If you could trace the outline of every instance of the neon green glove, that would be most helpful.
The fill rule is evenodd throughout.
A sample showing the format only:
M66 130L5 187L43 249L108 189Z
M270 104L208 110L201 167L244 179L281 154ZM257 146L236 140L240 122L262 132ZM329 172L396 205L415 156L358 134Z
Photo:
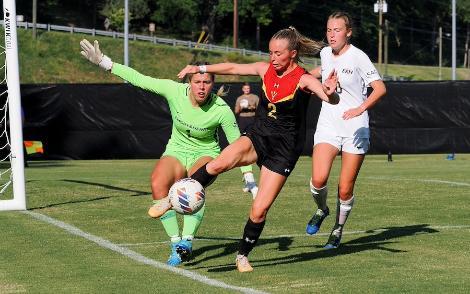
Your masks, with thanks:
M99 48L99 44L97 40L95 40L93 46L88 40L84 39L80 42L81 50L82 48L81 54L87 59L91 62L95 64L108 71L111 70L113 63L110 58L103 54Z

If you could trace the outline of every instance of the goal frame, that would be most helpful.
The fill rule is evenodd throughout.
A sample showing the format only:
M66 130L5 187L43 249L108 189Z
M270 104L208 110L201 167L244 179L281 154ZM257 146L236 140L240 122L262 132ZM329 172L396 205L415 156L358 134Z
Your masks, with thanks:
M4 25L5 41L4 45L5 49L6 75L8 96L8 101L10 136L10 145L11 151L10 158L10 162L12 173L13 199L0 200L0 211L9 210L26 210L26 198L25 187L24 164L23 140L22 127L21 100L19 77L18 44L17 39L16 6L15 0L3 0Z

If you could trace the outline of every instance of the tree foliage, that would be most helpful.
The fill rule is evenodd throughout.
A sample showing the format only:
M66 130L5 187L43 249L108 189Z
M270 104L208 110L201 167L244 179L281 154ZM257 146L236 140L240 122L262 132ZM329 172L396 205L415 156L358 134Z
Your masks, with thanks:
M160 26L166 28L169 32L184 33L191 32L199 27L196 21L198 14L198 9L199 1L189 0L165 0L163 1L155 1L156 7L151 16L151 20L156 22Z
M124 4L124 0L105 0L103 7L100 11L100 14L108 19L110 23L110 28L117 31L123 31L125 15ZM128 0L129 8L129 20L137 19L141 19L145 17L150 12L149 6L147 0Z

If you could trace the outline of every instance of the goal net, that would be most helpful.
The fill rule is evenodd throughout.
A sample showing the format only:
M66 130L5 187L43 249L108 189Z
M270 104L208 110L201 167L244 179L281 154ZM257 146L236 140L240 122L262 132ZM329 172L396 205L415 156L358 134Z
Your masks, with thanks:
M0 156L2 161L0 163L0 211L5 210L25 210L26 206L24 168L22 128L21 99L20 95L19 74L18 51L16 24L16 13L15 0L3 0L3 16L4 39L0 47L1 55L0 64L3 70L3 76L1 76L0 123Z

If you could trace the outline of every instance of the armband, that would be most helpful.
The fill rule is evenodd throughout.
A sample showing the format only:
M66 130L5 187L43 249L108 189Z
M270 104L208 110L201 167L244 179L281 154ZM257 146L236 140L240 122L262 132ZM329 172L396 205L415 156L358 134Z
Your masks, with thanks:
M207 72L207 68L206 65L200 65L199 67L198 65L199 71L200 72L198 73L203 74Z

